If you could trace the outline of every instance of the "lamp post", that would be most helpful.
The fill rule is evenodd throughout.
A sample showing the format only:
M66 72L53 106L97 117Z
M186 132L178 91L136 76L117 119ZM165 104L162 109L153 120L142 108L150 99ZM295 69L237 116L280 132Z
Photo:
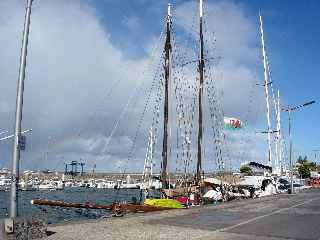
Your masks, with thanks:
M282 108L282 111L284 111L288 112L288 120L289 142L290 140L289 149L289 155L290 173L290 179L291 191L291 195L294 191L293 184L293 172L292 155L292 137L291 130L292 132L291 119L291 112L315 103L315 101L310 101L303 104L294 106L292 107L289 106L285 108Z
M10 209L10 218L16 218L18 213L17 210L17 202L18 200L17 195L19 176L19 171L20 151L19 142L21 139L21 126L23 103L23 99L24 85L26 65L28 40L30 23L31 12L31 8L33 0L27 0L27 4L25 18L23 36L21 52L19 73L18 84L17 88L16 109L15 117L14 136L13 150L12 165L12 178L11 189L10 204L11 202Z

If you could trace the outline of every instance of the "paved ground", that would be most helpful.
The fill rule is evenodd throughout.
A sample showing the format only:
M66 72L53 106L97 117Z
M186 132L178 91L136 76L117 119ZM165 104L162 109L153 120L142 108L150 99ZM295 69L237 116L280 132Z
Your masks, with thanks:
M293 195L280 195L251 200L231 202L216 206L203 207L185 210L177 210L165 212L131 216L122 218L113 218L91 222L87 222L57 226L52 226L48 229L51 233L47 240L74 240L135 239L229 239L256 239L260 240L281 239L320 239L320 189L306 190L306 191Z

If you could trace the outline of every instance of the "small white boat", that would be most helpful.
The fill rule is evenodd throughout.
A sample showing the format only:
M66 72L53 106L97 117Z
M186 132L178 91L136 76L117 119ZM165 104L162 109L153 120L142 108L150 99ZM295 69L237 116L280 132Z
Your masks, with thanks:
M217 201L222 200L222 193L220 191L212 190L214 189L210 190L203 195L203 198L206 198L210 200Z
M42 182L39 186L39 190L51 191L56 190L56 185L54 183L47 181Z
M113 189L115 186L116 185L115 182L111 181L103 180L97 180L96 182L98 190L99 189Z
M153 180L149 182L151 183L139 183L140 189L145 189L149 188L158 190L162 188L162 182L158 179L151 179Z
M24 182L26 181L22 181L20 182L19 183L19 189L23 191L37 191L38 189L38 185L34 184L32 181Z
M140 184L136 183L122 183L120 186L121 189L140 189Z
M114 189L115 185L116 185L114 181L106 181L105 185L106 187L106 188L110 189Z
M91 179L88 184L87 187L92 188L97 188L97 184L95 180L96 179Z
M11 179L3 175L1 175L0 178L0 191L6 191L10 189L11 181Z
M68 182L65 182L65 187L73 187L74 185L74 183L70 181L66 181Z
M56 190L64 190L65 185L63 181L56 181L55 180L54 185L56 185Z

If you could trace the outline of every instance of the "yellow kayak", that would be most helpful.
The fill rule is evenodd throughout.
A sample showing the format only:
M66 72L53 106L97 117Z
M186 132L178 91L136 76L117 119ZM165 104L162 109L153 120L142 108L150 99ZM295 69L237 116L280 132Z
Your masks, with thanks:
M171 199L146 199L144 202L145 206L146 205L157 207L161 207L177 209L184 208L184 206L179 202L175 200Z

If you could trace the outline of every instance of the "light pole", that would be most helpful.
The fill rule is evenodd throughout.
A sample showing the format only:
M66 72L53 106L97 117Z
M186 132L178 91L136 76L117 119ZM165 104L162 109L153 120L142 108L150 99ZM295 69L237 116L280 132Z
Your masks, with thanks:
M30 23L31 12L31 8L33 0L27 0L27 4L25 18L23 36L21 52L18 83L17 89L16 108L15 118L14 135L13 151L12 164L12 181L11 185L10 206L10 218L13 218L17 217L17 204L18 198L17 194L19 177L19 171L20 151L19 140L21 140L21 126L23 103L23 99L24 85L26 65L28 40Z
M305 107L314 103L315 103L315 101L311 101L300 105L298 105L291 107L289 106L285 108L282 108L282 111L284 111L288 112L288 120L289 142L290 140L289 149L289 155L290 173L290 179L291 191L291 195L294 191L293 184L293 172L292 155L292 140L291 127L292 129L291 122L291 112L292 112L301 108Z

